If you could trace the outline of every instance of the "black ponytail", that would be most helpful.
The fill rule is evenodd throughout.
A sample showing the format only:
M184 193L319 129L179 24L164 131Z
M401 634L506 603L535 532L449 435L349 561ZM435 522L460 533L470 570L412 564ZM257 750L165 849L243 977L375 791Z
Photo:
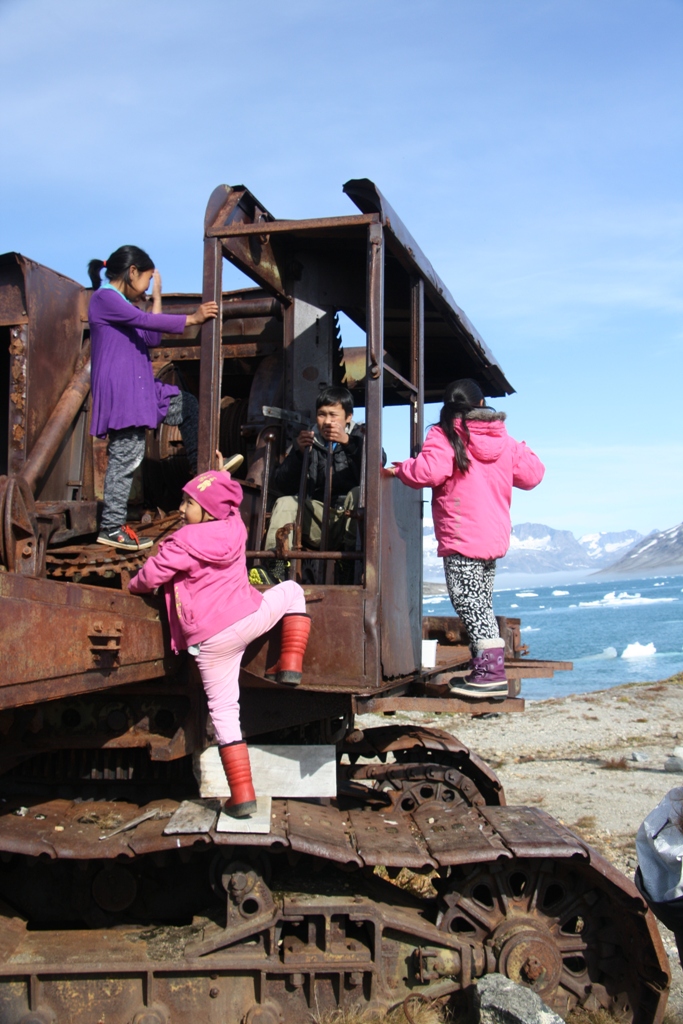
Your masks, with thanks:
M471 437L466 423L466 416L473 409L479 407L484 398L482 390L474 380L467 378L452 382L447 387L444 394L444 404L440 412L439 425L446 435L455 452L455 459L458 469L464 473L469 469L470 462L465 445L457 431L455 422L459 417L462 428L468 443Z
M93 290L97 290L101 284L101 270L106 267L106 277L110 280L123 279L126 283L130 283L129 278L130 267L136 266L138 272L142 272L155 269L154 263L149 255L139 247L131 245L126 245L120 247L108 257L107 262L97 259L91 260L88 265L88 275L92 283Z

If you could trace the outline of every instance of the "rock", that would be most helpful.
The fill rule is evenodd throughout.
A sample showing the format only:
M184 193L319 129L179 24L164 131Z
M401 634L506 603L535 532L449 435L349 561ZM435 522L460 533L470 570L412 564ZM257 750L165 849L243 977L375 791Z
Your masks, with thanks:
M532 989L519 985L500 974L488 974L477 982L474 1004L478 1024L564 1024L561 1017L545 1005L539 996Z
M673 754L666 758L664 766L665 771L677 773L683 772L683 757Z
M639 751L634 751L631 755L631 760L635 762L646 762L649 760L649 756Z

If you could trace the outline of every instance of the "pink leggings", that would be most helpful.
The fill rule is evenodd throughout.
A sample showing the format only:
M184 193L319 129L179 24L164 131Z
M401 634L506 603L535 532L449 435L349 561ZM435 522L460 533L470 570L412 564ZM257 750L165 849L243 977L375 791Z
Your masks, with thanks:
M242 656L248 644L271 629L285 614L306 613L303 589L295 581L286 581L265 592L260 606L257 610L201 643L196 659L208 701L209 711L214 725L218 744L223 745L242 741L239 712L239 670Z

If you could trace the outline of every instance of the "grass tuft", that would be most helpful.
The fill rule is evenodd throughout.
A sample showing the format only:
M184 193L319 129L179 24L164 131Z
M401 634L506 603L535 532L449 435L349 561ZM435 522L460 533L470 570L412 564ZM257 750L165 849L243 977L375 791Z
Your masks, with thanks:
M601 766L602 769L613 770L628 770L629 765L627 759L623 756L620 758L614 758L606 760Z
M410 1024L401 1005L385 1014L379 1011L360 1008L340 1009L309 1015L310 1024ZM409 1003L409 1012L415 1024L446 1024L449 1019L440 1002L436 1001L425 1002L417 999L411 999Z

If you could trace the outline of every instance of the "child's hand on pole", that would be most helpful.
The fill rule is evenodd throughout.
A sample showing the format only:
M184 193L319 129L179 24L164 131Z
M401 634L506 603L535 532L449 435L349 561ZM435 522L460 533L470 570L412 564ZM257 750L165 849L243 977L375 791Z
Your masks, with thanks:
M202 303L195 312L187 317L186 325L200 325L210 319L215 319L218 315L218 304L214 301Z

